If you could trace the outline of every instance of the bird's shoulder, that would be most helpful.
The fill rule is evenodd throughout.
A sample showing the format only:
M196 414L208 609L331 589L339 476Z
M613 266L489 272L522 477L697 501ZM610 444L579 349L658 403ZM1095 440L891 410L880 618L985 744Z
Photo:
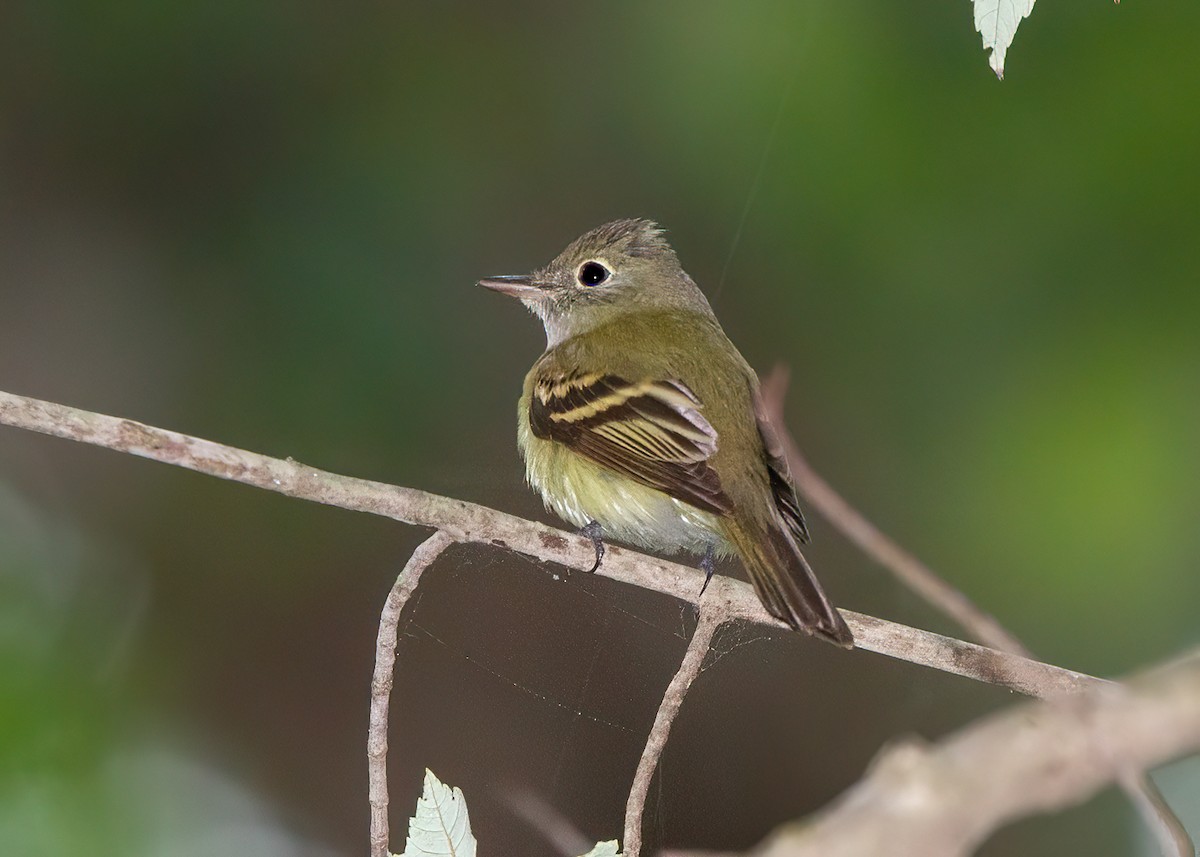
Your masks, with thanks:
M543 354L534 368L540 377L598 371L634 381L649 380L669 380L681 382L698 395L715 385L728 387L730 380L743 376L750 370L713 317L701 313L653 311L622 314L599 326L565 340Z

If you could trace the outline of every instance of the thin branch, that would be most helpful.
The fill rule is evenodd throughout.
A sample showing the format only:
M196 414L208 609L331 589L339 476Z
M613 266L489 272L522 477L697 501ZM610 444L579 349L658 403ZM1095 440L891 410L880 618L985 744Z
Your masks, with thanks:
M487 508L417 490L343 476L309 468L289 458L285 461L134 422L0 391L0 423L112 449L291 496L443 530L454 540L496 545L581 571L591 567L593 551L589 540ZM1071 692L1100 682L1094 677L844 610L859 648L1038 696ZM693 603L700 586L698 571L613 546L601 573L609 577ZM765 613L746 584L725 578L714 581L724 595L729 616L768 626L781 627ZM1167 809L1161 839L1183 829ZM866 538L877 547L871 553L886 563L887 551L879 552L879 539ZM1145 805L1162 808L1164 803L1147 793Z
M370 852L373 857L388 857L389 838L387 768L389 703L392 687L399 618L404 607L415 590L424 571L454 540L440 529L418 546L398 576L388 595L382 610L377 639L372 683L367 748L368 772L368 795L370 810Z
M1080 803L1105 786L1135 771L1147 769L1200 749L1200 652L1135 679L1127 685L1108 684L1068 699L1048 700L1022 705L984 719L931 746L914 741L890 747L874 765L868 775L817 816L781 828L751 853L757 857L864 857L888 854L918 854L924 857L965 857L1001 825L1029 815L1059 810Z
M846 537L903 583L956 622L979 642L994 649L1032 658L1031 652L992 616L975 605L968 597L883 533L836 492L809 464L786 427L784 407L788 383L787 367L777 366L762 384L762 395L769 420L782 440L793 479L800 494ZM1168 857L1195 857L1195 846L1179 818L1147 775L1123 778L1120 784Z
M710 649L715 632L728 617L719 598L702 597L700 605L699 620L679 667L667 688L656 713L655 719L639 761L627 801L624 825L623 854L627 857L639 857L642 845L642 822L645 804L653 776L665 747L672 726L689 688L700 671L704 659Z
M593 566L594 549L589 539L478 505L422 491L325 472L290 460L281 460L128 420L0 392L0 423L108 448L294 497L445 531L454 541L490 544L584 572ZM1068 692L1101 681L1095 677L850 611L841 611L854 634L858 648L1032 695ZM600 575L695 604L704 578L698 570L610 545ZM748 584L728 578L714 578L730 618L782 629L782 624L767 614Z

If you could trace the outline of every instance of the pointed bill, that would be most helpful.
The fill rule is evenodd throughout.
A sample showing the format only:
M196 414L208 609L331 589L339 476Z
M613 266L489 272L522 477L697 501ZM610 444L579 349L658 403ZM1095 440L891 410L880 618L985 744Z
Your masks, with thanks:
M499 275L481 280L478 285L496 292L521 299L537 298L541 293L541 289L533 281L530 275Z

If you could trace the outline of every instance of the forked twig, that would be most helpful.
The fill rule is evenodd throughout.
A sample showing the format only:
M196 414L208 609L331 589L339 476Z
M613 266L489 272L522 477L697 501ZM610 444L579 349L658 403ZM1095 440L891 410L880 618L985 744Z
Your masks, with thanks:
M491 544L579 570L591 568L595 553L590 540L481 506L416 490L321 471L290 460L282 460L134 422L0 391L0 423L113 449L294 497L383 516L407 523L439 529L449 540ZM872 617L842 610L854 634L857 647L1037 696L1055 695L1102 683L1091 676ZM696 570L613 546L599 574L695 604L702 574ZM767 614L747 584L720 577L712 582L719 587L725 617L773 627L782 626Z
M590 539L478 505L414 489L329 473L294 461L275 458L132 421L0 391L0 423L112 449L293 497L441 530L457 541L493 545L584 572L594 565L594 547ZM1071 690L1099 680L1077 672L884 620L844 610L843 615L854 634L857 648L1034 695ZM695 604L703 581L702 571L611 545L597 574ZM774 628L786 627L764 610L748 583L720 577L730 617Z

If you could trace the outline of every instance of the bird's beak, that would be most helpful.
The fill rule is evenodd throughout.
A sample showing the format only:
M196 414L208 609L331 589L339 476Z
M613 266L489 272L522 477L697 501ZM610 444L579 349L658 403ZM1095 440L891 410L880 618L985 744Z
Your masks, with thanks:
M501 275L479 281L478 285L486 288L515 298L527 300L540 298L544 292L533 281L532 277L528 275Z

